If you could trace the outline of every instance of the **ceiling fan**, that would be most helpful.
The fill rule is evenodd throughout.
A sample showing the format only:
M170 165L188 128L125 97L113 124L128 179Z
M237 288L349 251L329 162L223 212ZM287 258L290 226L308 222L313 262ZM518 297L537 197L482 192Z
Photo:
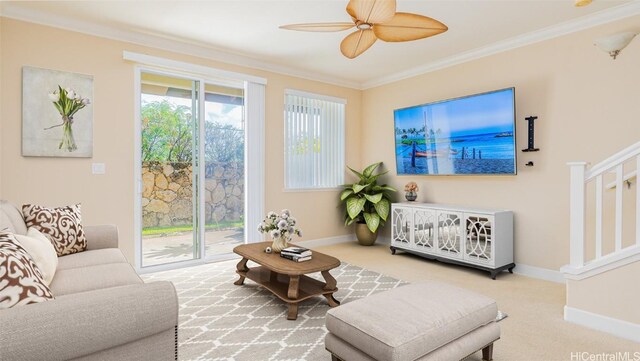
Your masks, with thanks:
M439 21L428 17L412 13L396 12L396 0L350 0L346 8L347 13L351 16L353 22L309 23L284 25L279 28L291 30L317 32L333 32L346 30L356 27L356 31L346 36L339 46L343 55L351 59L355 58L371 47L377 39L389 42L402 42L420 39L436 35L447 31L448 27Z

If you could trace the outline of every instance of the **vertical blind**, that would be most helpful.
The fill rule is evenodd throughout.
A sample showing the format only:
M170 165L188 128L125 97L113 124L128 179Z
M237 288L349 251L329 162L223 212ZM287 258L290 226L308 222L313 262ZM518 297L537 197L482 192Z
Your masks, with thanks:
M345 153L345 100L291 90L286 90L285 97L285 187L291 189L334 188L344 183Z

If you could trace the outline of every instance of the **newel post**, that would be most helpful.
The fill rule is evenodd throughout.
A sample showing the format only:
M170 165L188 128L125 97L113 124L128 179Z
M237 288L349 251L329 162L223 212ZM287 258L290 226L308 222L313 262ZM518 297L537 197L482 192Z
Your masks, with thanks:
M566 164L570 167L570 266L576 268L584 266L584 260L585 220L585 174L587 162L571 162Z

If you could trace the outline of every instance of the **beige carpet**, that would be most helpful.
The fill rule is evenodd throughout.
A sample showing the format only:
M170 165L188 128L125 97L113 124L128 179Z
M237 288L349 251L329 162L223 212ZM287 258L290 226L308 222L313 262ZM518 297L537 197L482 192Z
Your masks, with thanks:
M634 359L634 352L640 352L640 344L563 321L563 308L565 304L565 285L504 272L495 281L490 279L487 272L430 261L399 251L395 256L391 255L387 246L382 244L369 247L358 246L355 242L315 248L319 251L330 254L345 262L409 282L424 280L437 280L473 290L491 297L497 300L499 308L507 312L510 316L500 323L502 330L502 338L494 345L494 361L521 361L589 360L589 358L572 358L572 353L588 352L594 354L621 352L630 352L630 361ZM602 357L596 360L610 360ZM472 360L480 360L477 355ZM597 295L604 298L608 295Z

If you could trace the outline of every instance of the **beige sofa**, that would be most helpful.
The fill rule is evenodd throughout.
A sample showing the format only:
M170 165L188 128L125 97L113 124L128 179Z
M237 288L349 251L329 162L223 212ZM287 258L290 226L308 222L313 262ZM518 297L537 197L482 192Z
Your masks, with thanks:
M84 226L88 244L86 251L61 257L50 287L55 299L50 301L0 310L0 360L177 360L178 298L171 282L156 282L144 284L118 248L118 235L116 226ZM0 229L8 228L16 234L26 234L27 230L19 210L5 201L0 201Z

